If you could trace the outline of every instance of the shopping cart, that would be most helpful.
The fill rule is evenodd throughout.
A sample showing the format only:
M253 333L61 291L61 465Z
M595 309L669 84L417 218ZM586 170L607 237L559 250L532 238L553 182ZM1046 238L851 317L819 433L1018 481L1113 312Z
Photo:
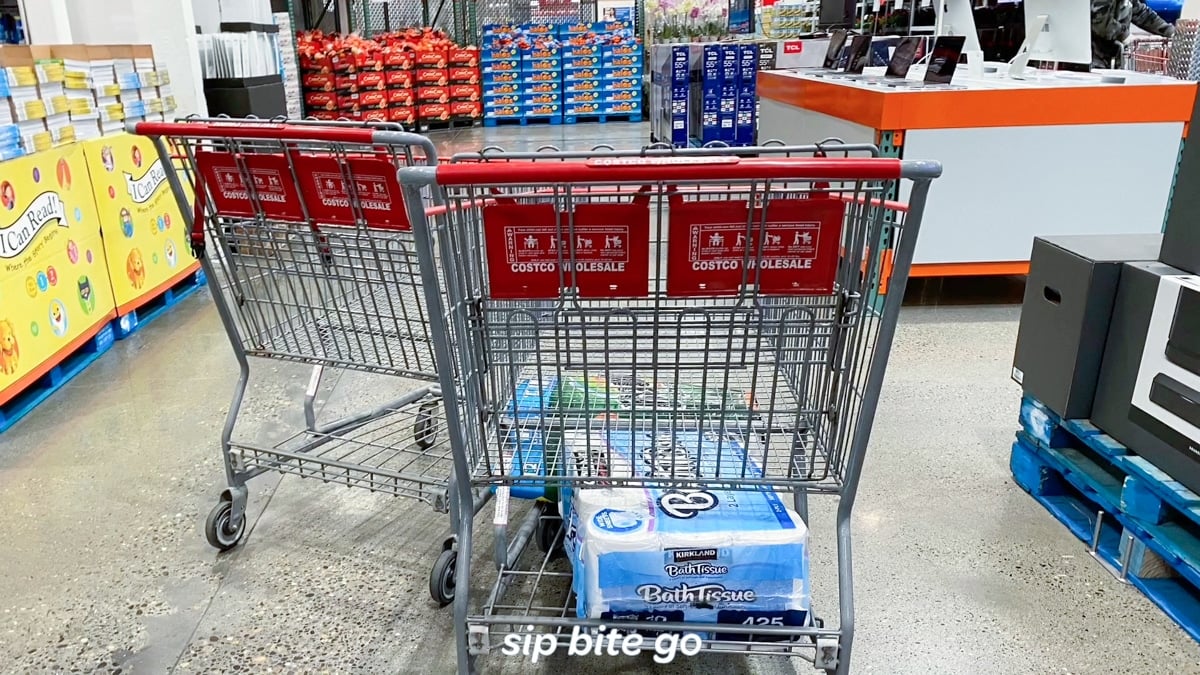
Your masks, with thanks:
M1125 47L1123 54L1123 69L1148 74L1167 75L1167 65L1170 52L1169 39L1165 38L1151 37L1153 38L1136 38L1129 41Z
M427 138L371 125L326 123L282 124L263 121L195 120L174 123L138 123L129 127L131 132L153 137L164 163L181 156L187 171L167 173L186 218L194 250L201 261L241 371L220 441L228 485L205 523L208 542L222 551L235 547L244 535L248 480L265 472L278 472L422 501L457 518L458 499L448 499L453 478L449 447L441 431L444 422L427 311L411 231L396 176L397 168L418 163L437 164L436 150ZM251 357L312 365L313 369L303 403L305 424L280 443L264 443L234 435L251 372ZM321 379L326 368L383 376L380 389L398 398L331 422L319 422L316 404ZM444 606L453 598L454 535L448 536L430 578L431 596ZM418 210L437 209L431 195L416 195ZM182 182L194 180L195 211L187 209L189 192ZM490 496L481 490L478 508Z
M446 406L445 412L456 475L464 477L453 496L464 515L479 488L496 489L496 530L509 528L509 496L523 490L543 496L508 539L505 559L482 602L470 597L472 522L460 514L454 609L459 672L476 673L476 658L488 651L535 643L567 648L576 630L597 632L618 624L622 632L694 634L703 651L757 652L805 657L822 670L846 673L854 629L850 517L928 189L942 169L937 163L873 158L598 157L582 161L508 163L502 171L485 161L403 169L400 173L422 270ZM564 540L579 535L560 524L575 495L624 487L671 493L672 517L687 518L713 506L712 491L791 493L794 512L807 521L809 494L836 497L838 620L833 628L804 611L782 622L697 623L650 611L579 619L580 601L556 551ZM660 441L636 457L594 442L593 434L649 434ZM443 193L449 209L423 214L414 201L430 185ZM909 179L907 218L891 208L902 179ZM533 555L528 542L554 535L542 555ZM889 290L879 303L870 302L884 283Z

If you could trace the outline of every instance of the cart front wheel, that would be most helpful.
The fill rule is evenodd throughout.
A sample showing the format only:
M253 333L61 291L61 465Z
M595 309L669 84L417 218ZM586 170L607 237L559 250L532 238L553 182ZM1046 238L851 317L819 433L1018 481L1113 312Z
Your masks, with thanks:
M544 553L560 553L562 542L559 535L563 527L563 522L556 509L552 506L545 506L540 517L537 522L535 535L539 549Z
M421 405L416 415L414 425L414 440L417 446L423 450L430 448L435 443L438 431L436 418L434 414L439 404L435 401L427 401Z
M222 552L228 551L238 545L245 531L246 518L244 516L236 526L231 523L232 515L232 502L223 500L212 509L206 520L205 529L206 537L210 545Z
M431 572L430 581L430 594L439 607L445 607L453 602L455 595L455 580L457 557L457 550L453 549L443 550L437 559Z

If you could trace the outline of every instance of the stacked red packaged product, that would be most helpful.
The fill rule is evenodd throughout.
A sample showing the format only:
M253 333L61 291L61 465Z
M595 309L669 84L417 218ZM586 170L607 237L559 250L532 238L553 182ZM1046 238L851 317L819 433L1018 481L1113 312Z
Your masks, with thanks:
M367 39L354 35L327 35L317 31L299 34L297 39L306 115L321 119L341 119L396 122L412 127L459 120L477 120L482 116L478 49L472 46L462 47L448 39L443 32L431 29L411 29Z

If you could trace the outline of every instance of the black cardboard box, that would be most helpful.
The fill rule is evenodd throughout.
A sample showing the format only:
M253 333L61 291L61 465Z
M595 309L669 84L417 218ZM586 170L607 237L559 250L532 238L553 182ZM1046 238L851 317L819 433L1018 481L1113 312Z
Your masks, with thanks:
M1123 262L1157 260L1162 235L1152 234L1129 235L1091 235L1039 237L1034 240L1013 365L1013 379L1020 383L1026 393L1036 398L1060 416L1069 419L1086 418L1090 416L1115 297Z
M254 115L261 118L270 118L287 115L287 107L286 94L282 80L278 74L258 77L243 78L207 79L203 81L204 90L210 117L223 114L238 118Z
M1161 255L1156 259L1191 274L1200 274L1200 191L1194 187L1200 179L1200 139L1193 136L1185 140L1176 174L1175 188L1172 195L1166 218ZM1200 128L1200 102L1194 105L1191 129Z
M1186 273L1176 268L1155 262L1151 263L1130 263L1124 266L1114 306L1091 419L1096 426L1194 491L1200 491L1200 461L1141 426L1131 417L1133 393L1145 348L1146 338L1161 277Z

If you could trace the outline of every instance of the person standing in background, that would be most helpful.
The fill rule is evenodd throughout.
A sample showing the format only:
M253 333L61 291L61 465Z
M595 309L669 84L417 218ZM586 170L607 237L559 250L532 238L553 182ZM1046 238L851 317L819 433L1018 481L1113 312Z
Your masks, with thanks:
M1168 38L1173 36L1174 28L1149 7L1144 0L1092 0L1091 8L1092 20L1092 68L1121 68L1124 43L1129 37L1131 24L1150 33Z

